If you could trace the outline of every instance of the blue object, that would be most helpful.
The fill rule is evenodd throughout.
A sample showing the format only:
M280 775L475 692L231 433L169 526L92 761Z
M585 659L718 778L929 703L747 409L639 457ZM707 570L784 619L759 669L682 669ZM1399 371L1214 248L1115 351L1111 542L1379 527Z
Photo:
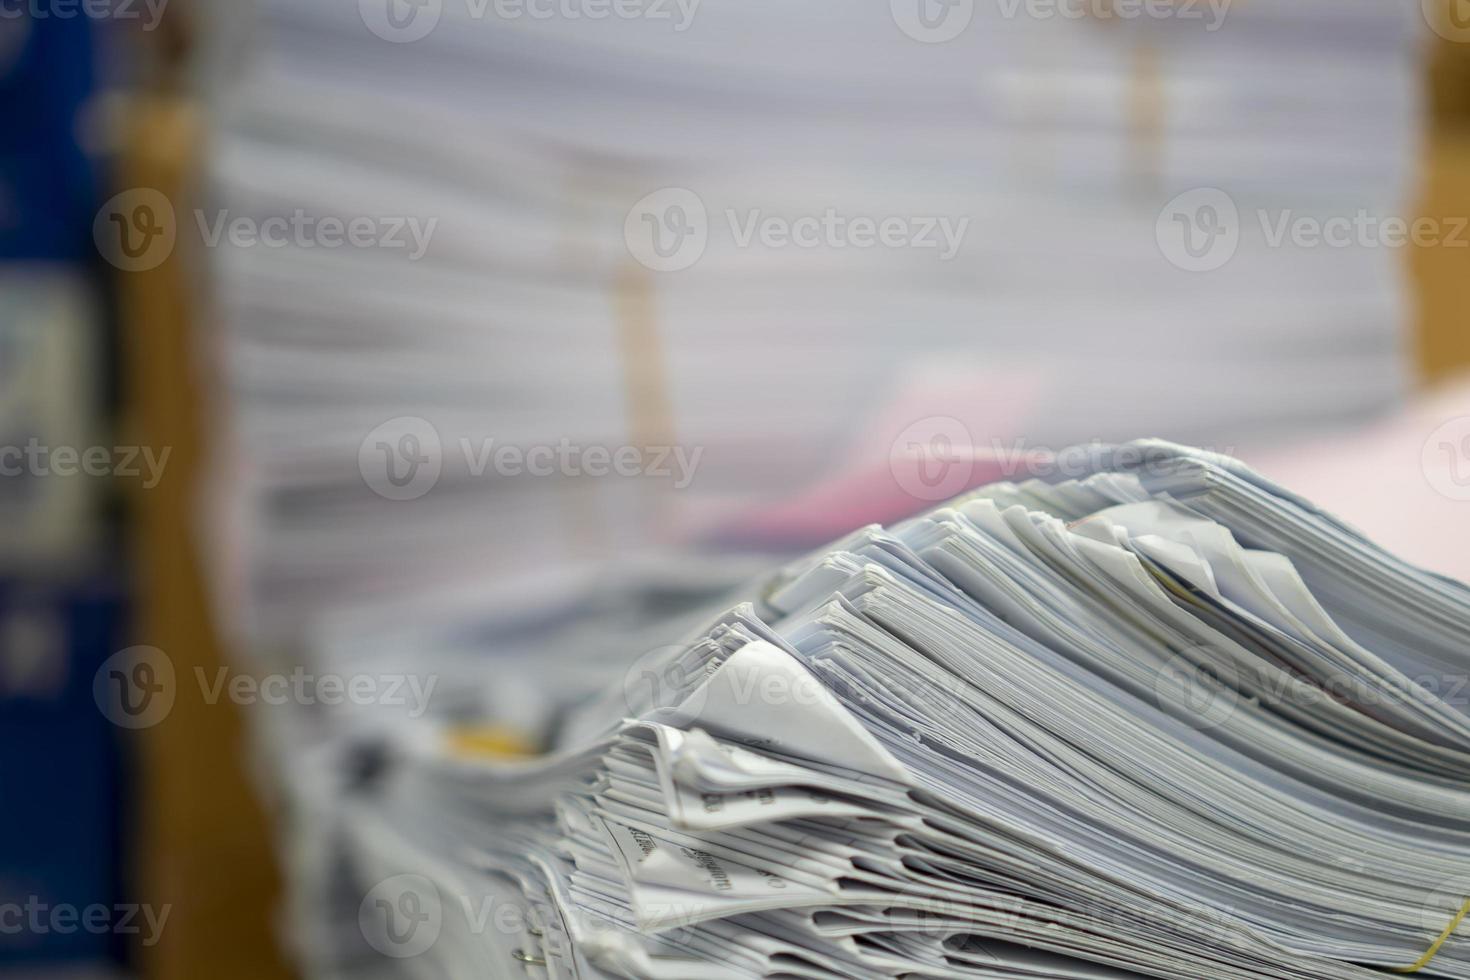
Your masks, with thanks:
M0 966L117 959L132 937L115 928L126 910L120 908L121 786L119 732L105 718L93 699L93 676L100 665L120 647L122 635L122 590L105 580L78 586L43 586L0 581L0 746L0 786L5 787L0 808Z
M29 0L0 0L0 106L4 106L0 137L0 260L90 261L95 254L90 230L98 203L96 170L79 141L82 113L96 87L94 21L86 16L34 18L28 11Z

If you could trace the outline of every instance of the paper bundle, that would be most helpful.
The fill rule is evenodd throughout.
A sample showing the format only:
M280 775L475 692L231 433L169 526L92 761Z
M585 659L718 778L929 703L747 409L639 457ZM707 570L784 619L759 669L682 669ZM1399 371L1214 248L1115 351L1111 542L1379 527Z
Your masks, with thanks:
M1455 929L1470 896L1470 711L1466 711L1470 588L1412 568L1305 501L1225 457L1155 441L1079 450L1056 478L991 485L889 529L867 528L788 568L687 640L640 657L610 689L567 719L552 755L513 763L477 757L424 734L380 746L379 763L346 790L326 849L346 948L418 976L709 978L981 977L986 978L1367 978L1413 967L1433 976L1470 978L1470 936Z

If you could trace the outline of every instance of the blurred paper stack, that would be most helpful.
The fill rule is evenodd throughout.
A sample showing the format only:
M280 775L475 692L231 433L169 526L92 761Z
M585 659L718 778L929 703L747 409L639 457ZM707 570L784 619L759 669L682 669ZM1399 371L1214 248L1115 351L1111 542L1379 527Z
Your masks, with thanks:
M1418 12L1391 0L1134 5L1105 2L801 7L721 0L629 4L378 0L282 3L261 4L240 78L229 85L209 195L180 231L206 244L223 293L217 354L229 441L220 447L221 562L227 610L250 645L289 643L321 608L712 540L821 481L876 472L911 510L944 494L911 493L885 463L937 440L995 449L1156 434L1226 448L1364 417L1395 402L1406 384L1399 252L1361 244L1303 247L1277 232L1304 217L1403 214L1417 129Z

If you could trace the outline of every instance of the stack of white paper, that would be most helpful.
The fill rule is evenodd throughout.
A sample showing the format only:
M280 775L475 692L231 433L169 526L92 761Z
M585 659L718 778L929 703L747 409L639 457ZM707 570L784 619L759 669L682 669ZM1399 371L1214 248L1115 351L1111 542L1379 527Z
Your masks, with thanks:
M229 610L255 644L289 641L317 609L470 578L491 579L689 541L856 461L882 464L903 428L933 415L961 419L976 441L1054 445L1151 433L1221 447L1365 417L1397 400L1407 380L1399 250L1362 241L1301 247L1291 233L1299 222L1403 214L1418 135L1419 10L1398 0L1252 0L1148 4L1109 0L791 5L770 0L323 0L266 0L225 94L204 209L179 219L210 248L220 296L221 404L232 438L220 446ZM497 467L486 450L561 446L682 450L685 460L633 478L586 478L570 466L534 480ZM438 464L437 484L413 501L381 498L361 472L401 445ZM1214 189L1237 210L1233 237L1214 198L1177 197Z
M681 645L632 663L624 679L568 720L555 754L513 765L444 752L431 738L404 739L338 803L330 850L344 931L361 949L421 976L704 978L982 977L987 978L1366 978L1417 965L1428 975L1470 978L1470 936L1452 928L1470 896L1470 713L1466 706L1470 589L1406 565L1312 505L1225 457L1155 441L1078 452L1078 479L995 484L890 529L867 528L792 566Z

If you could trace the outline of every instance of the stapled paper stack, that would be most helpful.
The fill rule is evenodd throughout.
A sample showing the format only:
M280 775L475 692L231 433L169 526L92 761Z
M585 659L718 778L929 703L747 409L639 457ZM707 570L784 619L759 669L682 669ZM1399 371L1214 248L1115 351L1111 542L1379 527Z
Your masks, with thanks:
M992 485L890 529L869 527L788 568L688 640L640 658L604 696L567 720L553 755L514 763L451 753L421 738L354 791L342 825L342 902L359 921L365 945L427 976L703 978L805 977L1165 978L1227 980L1375 977L1391 970L1470 978L1470 936L1456 932L1470 889L1469 588L1409 566L1303 500L1225 457L1152 441L1071 453L1063 477Z

